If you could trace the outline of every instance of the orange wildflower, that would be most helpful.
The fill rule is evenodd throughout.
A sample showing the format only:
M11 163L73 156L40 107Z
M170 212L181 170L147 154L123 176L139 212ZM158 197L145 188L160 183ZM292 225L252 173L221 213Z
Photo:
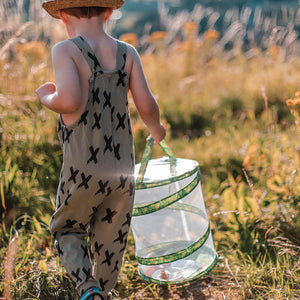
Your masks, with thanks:
M165 39L167 35L167 33L163 31L155 31L157 32L153 32L151 35L149 40L150 42L151 44L151 42L160 41Z
M213 41L218 39L220 37L220 33L217 31L212 29L208 29L203 35L203 37L205 40L209 40Z
M187 39L191 39L198 35L198 31L199 25L195 22L189 21L191 22L186 22L183 27L184 29L185 34Z

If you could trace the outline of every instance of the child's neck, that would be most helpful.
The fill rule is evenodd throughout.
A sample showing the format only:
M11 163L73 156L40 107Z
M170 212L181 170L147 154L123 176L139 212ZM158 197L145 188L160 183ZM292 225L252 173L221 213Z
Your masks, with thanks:
M105 29L106 23L101 15L97 17L93 17L89 19L85 18L78 19L74 17L70 20L72 21L66 25L68 33L71 38L79 35L87 38L90 37L98 37L106 35Z

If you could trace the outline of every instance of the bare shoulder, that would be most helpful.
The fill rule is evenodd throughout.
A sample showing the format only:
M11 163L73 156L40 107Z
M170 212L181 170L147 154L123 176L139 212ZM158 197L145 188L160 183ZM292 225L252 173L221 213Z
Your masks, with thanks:
M140 66L140 57L138 53L138 52L135 47L127 43L125 43L127 47L127 56L126 69L127 73L131 74L132 71L134 67L134 65L139 64Z
M59 42L52 47L52 55L54 60L58 59L58 61L61 57L66 58L70 57L69 58L73 59L78 55L77 51L78 52L77 48L73 42L69 40L67 40Z
M139 59L139 55L135 47L127 43L125 43L127 47L127 55L128 59L133 60Z

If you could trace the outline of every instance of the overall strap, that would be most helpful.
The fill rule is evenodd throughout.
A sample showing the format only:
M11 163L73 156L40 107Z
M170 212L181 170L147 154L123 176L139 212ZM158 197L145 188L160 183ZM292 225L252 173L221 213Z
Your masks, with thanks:
M120 41L118 41L117 61L117 65L115 69L124 71L126 63L127 53L127 48L126 44Z
M93 51L89 45L81 36L77 36L77 37L70 39L70 40L76 44L84 56L88 63L93 73L95 73L98 68L101 68L101 66L96 56Z

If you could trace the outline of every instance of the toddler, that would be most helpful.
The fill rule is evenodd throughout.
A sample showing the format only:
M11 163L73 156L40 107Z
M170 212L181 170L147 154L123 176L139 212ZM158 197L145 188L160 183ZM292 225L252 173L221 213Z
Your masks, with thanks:
M60 18L65 25L70 38L55 45L52 50L52 57L56 83L46 83L37 89L36 93L43 105L59 114L58 125L58 135L63 151L63 161L56 201L56 210L50 221L50 231L54 235L57 251L63 265L74 280L81 300L98 300L111 299L111 290L115 286L120 269L129 231L132 214L135 185L134 176L134 156L133 139L128 109L127 95L130 91L139 114L157 144L165 137L165 129L160 120L159 108L148 87L138 53L133 47L110 36L105 30L105 25L114 10L123 5L123 0L48 0L43 2L43 7L53 18ZM90 250L87 241L88 236L90 241Z

